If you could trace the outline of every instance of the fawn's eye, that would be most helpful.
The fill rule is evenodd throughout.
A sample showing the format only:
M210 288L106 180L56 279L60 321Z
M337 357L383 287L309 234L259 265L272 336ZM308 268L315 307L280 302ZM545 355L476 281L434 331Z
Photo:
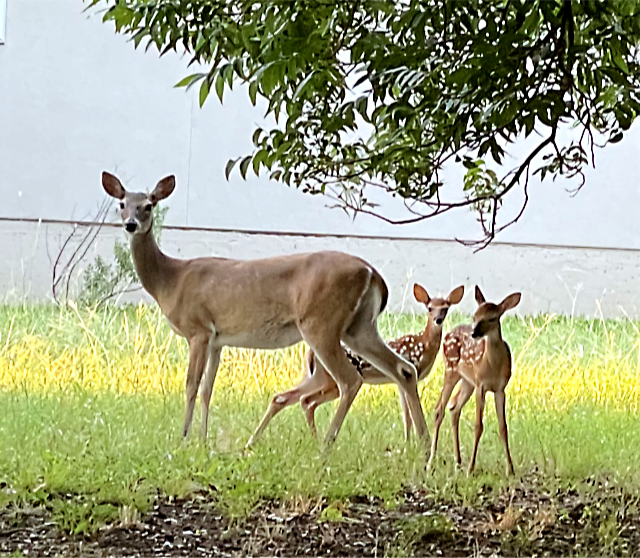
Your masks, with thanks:
M150 212L153 208L153 205L151 204L147 204L144 208L144 209L146 212Z
M119 202L119 206L120 210L123 210L125 206L124 202Z

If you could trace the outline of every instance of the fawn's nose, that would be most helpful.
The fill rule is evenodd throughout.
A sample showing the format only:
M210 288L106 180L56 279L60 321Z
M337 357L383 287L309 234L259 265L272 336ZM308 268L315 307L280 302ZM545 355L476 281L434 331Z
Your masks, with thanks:
M437 318L435 321L437 325L441 325L443 323L444 319L445 318Z
M137 229L137 225L136 221L132 220L129 220L125 222L124 226L126 231L130 233L134 233Z

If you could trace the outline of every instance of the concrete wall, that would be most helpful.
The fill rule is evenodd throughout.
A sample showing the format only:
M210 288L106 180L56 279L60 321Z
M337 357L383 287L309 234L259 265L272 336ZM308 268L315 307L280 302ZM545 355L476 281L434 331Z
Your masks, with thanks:
M159 60L155 52L134 51L133 45L94 15L83 14L82 0L8 0L6 40L0 51L0 219L89 219L103 198L98 175L105 169L117 172L131 189L150 189L164 174L176 174L179 188L169 201L169 226L292 233L284 237L217 232L191 234L175 230L167 235L168 248L190 254L220 253L246 257L320 248L343 248L376 261L394 285L394 298L399 297L410 271L435 291L463 281L480 281L495 297L517 288L529 291L522 309L593 313L595 299L605 296L608 312L619 313L619 305L637 316L633 285L640 248L640 225L636 216L640 201L634 163L640 156L640 128L634 128L625 140L597 154L597 168L589 172L584 190L574 198L566 191L576 184L559 181L530 185L530 205L522 220L498 239L505 244L479 254L450 241L454 238L475 238L479 233L473 214L463 211L410 226L392 226L362 215L353 221L320 197L311 197L261 177L243 181L236 175L226 183L223 170L227 160L250 152L253 127L263 124L264 106L252 107L243 88L225 96L222 106L213 95L202 110L198 108L196 94L171 87L186 74L187 59L171 54ZM0 231L0 290L18 295L42 296L47 292L50 268L43 245L43 226L5 222ZM504 218L518 210L518 194L505 206ZM460 185L460 170L451 168L444 179ZM361 240L321 235L377 236L388 240ZM400 216L400 208L387 202L383 210ZM561 246L587 248L575 251ZM574 308L575 291L580 292Z
M515 290L521 290L524 296L517 313L526 314L549 312L596 316L640 316L640 300L637 293L637 278L640 274L640 252L631 250L542 247L497 243L476 255L454 241L436 241L304 235L291 235L168 228L163 232L162 247L169 254L179 257L194 257L213 254L235 258L254 258L327 249L339 250L365 258L379 269L390 286L390 311L423 311L412 299L411 286L416 281L424 285L432 295L445 294L462 283L468 290L460 307L463 311L472 312L474 308L472 289L474 284L480 284L489 300L496 300ZM25 294L31 299L41 299L51 295L51 269L62 245L73 228L69 224L0 222L0 238L4 239L3 252L7 256L0 266L0 282L10 301ZM87 255L89 261L97 255L110 256L114 240L124 240L124 233L119 226L107 226ZM136 293L127 300L139 300L141 293ZM84 232L81 226L77 238L81 238ZM66 253L73 251L73 242Z

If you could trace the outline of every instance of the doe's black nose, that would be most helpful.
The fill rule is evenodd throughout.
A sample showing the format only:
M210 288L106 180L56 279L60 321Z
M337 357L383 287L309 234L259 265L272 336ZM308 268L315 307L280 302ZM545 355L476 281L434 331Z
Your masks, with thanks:
M137 224L135 221L131 220L132 221L127 221L124 226L127 232L132 233L137 229Z

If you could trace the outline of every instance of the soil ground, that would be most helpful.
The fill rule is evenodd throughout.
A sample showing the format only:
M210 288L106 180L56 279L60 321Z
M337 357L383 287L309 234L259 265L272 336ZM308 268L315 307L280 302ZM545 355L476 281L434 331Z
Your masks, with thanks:
M8 508L0 513L0 554L8 553L49 556L151 556L247 556L262 555L285 556L395 556L416 555L467 556L533 556L640 555L640 519L638 498L602 483L587 490L564 489L549 493L535 483L524 482L499 494L481 494L473 506L435 501L431 495L419 490L410 490L399 496L395 506L377 499L356 496L345 502L329 504L323 500L262 501L248 516L238 519L228 518L215 504L215 492L197 494L187 499L158 498L149 512L143 515L121 513L121 522L100 528L94 535L71 535L60 529L47 507Z

